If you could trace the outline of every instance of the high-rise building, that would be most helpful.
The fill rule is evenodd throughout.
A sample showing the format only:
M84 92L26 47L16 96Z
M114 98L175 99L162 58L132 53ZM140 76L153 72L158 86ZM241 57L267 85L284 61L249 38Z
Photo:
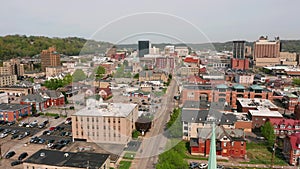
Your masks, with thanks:
M231 68L234 69L246 70L249 69L249 60L246 58L245 57L246 50L245 41L233 41L233 58L231 60Z
M151 47L150 41L144 40L142 41L138 41L138 56L140 57L144 57L144 55L149 54L149 50Z
M233 58L244 59L245 57L245 41L233 41Z
M41 65L42 71L45 71L46 69L46 67L53 67L60 66L60 53L59 55L56 51L56 48L54 47L49 47L49 49L47 50L42 50L40 58L41 58Z
M280 63L280 42L279 37L276 37L275 40L268 40L268 37L261 36L258 41L257 40L254 44L254 58L256 66L273 66Z
M24 65L22 64L21 63L19 59L10 59L10 60L3 62L3 67L0 68L0 75L17 75L19 78L19 76L23 76L24 74Z

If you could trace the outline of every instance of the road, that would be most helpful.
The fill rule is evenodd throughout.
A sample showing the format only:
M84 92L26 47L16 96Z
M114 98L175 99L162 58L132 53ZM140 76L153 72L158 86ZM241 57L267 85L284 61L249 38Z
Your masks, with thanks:
M165 146L167 142L167 138L164 135L164 128L167 121L169 120L170 114L169 112L173 110L174 109L174 105L173 98L175 93L177 93L176 88L176 81L172 80L168 88L166 95L163 96L161 106L159 110L161 110L155 114L154 121L154 125L151 129L146 135L143 139L142 143L139 150L134 159L131 166L131 169L145 169L156 168L153 164L157 162L158 158L158 155L164 151Z

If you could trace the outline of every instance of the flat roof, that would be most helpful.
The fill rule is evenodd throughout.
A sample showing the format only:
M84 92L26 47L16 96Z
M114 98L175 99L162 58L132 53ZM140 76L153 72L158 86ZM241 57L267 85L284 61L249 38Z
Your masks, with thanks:
M249 110L249 112L252 116L256 116L269 117L278 117L282 118L283 117L282 114L277 111L272 111L267 108L261 108L257 110Z
M267 99L253 98L255 99L241 98L237 98L237 100L241 105L243 107L250 107L254 108L259 107L273 108L279 108L269 100Z
M64 167L85 168L96 169L101 167L109 157L111 155L107 154L96 153L78 152L77 153L71 152L67 152L52 150L41 149L32 155L26 160L23 162L28 163L46 165Z
M102 103L98 105L93 104L85 107L74 114L76 116L98 116L117 117L127 117L137 105L138 104L128 103Z

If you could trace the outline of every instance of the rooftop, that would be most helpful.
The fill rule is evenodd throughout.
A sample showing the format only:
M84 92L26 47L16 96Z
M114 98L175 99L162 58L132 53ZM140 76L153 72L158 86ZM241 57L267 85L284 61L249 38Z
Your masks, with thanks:
M5 103L1 103L0 106L0 112L7 111L13 111L18 110L29 107L30 105L15 104Z
M267 108L260 108L257 110L249 110L249 112L252 116L256 116L269 117L277 117L281 118L283 117L282 114L277 111L272 111Z
M237 98L237 100L241 105L242 107L255 108L260 107L264 107L274 109L279 108L269 100L267 99L262 99L256 98L252 99L244 98Z
M66 152L50 150L42 149L35 153L26 160L23 162L28 163L39 164L46 165L64 167L85 168L96 169L101 167L109 157L111 155L107 154L94 153L78 152L77 153L71 152Z
M87 106L74 114L76 116L99 116L118 117L126 117L132 112L135 107L137 107L137 104L127 103L99 103L96 101L92 102L90 102Z

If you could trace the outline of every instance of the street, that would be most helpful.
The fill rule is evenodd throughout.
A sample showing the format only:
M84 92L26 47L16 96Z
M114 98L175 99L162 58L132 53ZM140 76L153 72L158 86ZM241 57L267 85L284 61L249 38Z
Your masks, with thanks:
M154 119L154 125L144 138L139 150L134 159L131 166L132 169L145 169L156 168L153 164L157 163L158 159L158 155L164 151L165 150L165 146L167 142L167 139L164 134L164 128L166 123L169 119L170 115L169 111L173 111L174 107L173 99L174 95L177 91L176 90L176 81L172 80L169 86L166 94L162 99L161 108L160 106L159 112L156 113Z

